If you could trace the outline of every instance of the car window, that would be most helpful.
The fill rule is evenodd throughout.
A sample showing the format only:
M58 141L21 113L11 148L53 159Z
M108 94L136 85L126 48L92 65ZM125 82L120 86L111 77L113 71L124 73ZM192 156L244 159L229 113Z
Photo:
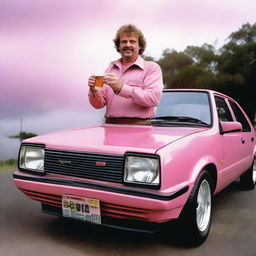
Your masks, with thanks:
M209 125L211 124L211 113L208 94L204 92L165 92L162 96L159 104L157 110L156 117L166 116L183 117L190 117L198 119Z
M216 107L217 109L218 117L220 121L233 121L233 119L227 104L226 105L225 99L221 97L215 96Z
M242 131L245 132L250 132L251 130L251 128L246 118L243 113L239 107L235 102L231 101L229 101L229 102L231 106L237 121L241 123L242 125Z

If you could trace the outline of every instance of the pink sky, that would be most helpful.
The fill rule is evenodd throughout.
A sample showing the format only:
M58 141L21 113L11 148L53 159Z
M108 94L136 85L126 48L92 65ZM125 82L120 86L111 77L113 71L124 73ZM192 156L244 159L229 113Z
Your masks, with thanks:
M54 119L51 114L56 112L62 113L69 112L78 113L77 118L81 119L81 115L88 116L95 111L89 106L87 99L87 79L90 74L103 71L109 63L119 57L113 46L112 40L118 27L127 23L132 23L141 28L147 38L148 46L145 53L157 59L161 56L162 51L167 48L183 51L188 45L216 44L219 48L230 34L239 29L246 21L252 24L256 22L255 16L256 4L255 0L194 0L187 1L173 0L129 0L125 1L113 0L11 0L1 0L0 5L0 132L3 120L16 120L20 118L29 119L29 125L33 126L32 119L36 116L43 116L47 122L47 113L51 124ZM60 123L64 128L70 126L69 121ZM86 121L82 120L81 124Z

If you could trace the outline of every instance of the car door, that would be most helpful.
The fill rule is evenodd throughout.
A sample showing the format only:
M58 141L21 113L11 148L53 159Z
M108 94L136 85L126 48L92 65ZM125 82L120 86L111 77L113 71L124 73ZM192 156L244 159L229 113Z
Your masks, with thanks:
M223 159L221 160L221 164L222 168L219 174L222 185L226 185L231 182L238 177L239 177L242 172L243 167L243 163L245 155L243 147L244 145L241 136L241 132L236 131L228 133L221 134L220 130L220 137L222 144L223 155ZM228 103L224 97L219 96L215 96L215 100L218 116L219 121L230 122L235 121L231 113Z
M253 132L253 129L250 125L244 113L236 102L229 100L229 103L235 116L236 120L242 124L242 130L240 133L242 145L242 151L243 161L244 163L247 167L251 165L253 160L254 144L255 144L254 140L255 140Z

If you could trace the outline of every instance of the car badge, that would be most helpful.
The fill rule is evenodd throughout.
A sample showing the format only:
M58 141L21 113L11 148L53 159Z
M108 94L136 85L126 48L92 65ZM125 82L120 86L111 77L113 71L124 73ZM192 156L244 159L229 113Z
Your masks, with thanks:
M96 162L96 166L106 166L106 162L102 162L98 161Z
M62 165L70 164L73 163L69 160L63 160L59 159L61 160L57 160L57 164L58 163Z

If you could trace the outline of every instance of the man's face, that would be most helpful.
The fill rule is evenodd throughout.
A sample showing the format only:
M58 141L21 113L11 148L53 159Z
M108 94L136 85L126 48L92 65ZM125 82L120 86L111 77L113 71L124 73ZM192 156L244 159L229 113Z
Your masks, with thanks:
M124 60L129 61L135 61L137 57L139 54L140 47L139 46L138 36L131 34L123 33L125 34L121 34L120 38L120 42L119 49L121 55Z

